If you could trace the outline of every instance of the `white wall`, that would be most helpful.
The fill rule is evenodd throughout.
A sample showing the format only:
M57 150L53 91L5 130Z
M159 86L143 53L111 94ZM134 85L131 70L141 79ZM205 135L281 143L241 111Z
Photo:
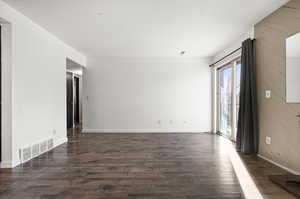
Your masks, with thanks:
M3 131L4 136L12 135L12 145L11 143L12 157L7 158L2 164L1 167L10 167L19 164L19 158L18 149L25 147L45 139L53 137L55 146L66 141L66 58L68 57L73 60L82 65L86 65L86 57L65 44L45 30L0 0L0 17L9 22L11 26L11 69L12 75L10 80L12 84L12 100L11 107L6 108L12 111L11 122L11 132ZM53 134L54 130L56 130L56 134Z
M85 132L211 132L211 78L207 60L177 59L129 59L107 58L98 58L93 60L89 60L88 66L85 70L84 77L84 90L83 126Z

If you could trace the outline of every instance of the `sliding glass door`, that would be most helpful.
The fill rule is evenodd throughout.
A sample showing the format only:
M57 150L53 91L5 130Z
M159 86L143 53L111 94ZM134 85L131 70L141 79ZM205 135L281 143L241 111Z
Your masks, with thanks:
M220 71L220 79L219 83L220 99L220 116L219 131L224 135L228 137L230 137L232 133L232 87L233 67L229 65L225 67L223 67Z
M236 82L234 86L235 86L235 96L236 102L235 104L236 108L235 112L236 118L236 125L237 127L238 117L239 110L240 104L240 87L241 71L241 62L242 61L238 60L235 62L236 70L236 75L235 82Z
M219 116L219 131L223 136L227 137L232 140L236 140L237 118L238 118L239 102L240 84L240 80L241 64L239 58L238 60L233 61L222 67L218 70L219 79L218 84L218 96L219 112L218 110Z

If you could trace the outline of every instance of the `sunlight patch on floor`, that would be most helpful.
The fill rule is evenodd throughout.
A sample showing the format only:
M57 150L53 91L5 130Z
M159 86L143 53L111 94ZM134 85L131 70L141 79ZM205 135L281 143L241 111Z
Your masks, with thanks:
M245 198L248 199L262 199L264 198L260 192L254 181L248 171L246 167L238 154L235 149L233 144L228 140L222 137L221 146L222 144L221 148L226 151L227 154L229 154L230 159L237 177L239 181L241 187Z

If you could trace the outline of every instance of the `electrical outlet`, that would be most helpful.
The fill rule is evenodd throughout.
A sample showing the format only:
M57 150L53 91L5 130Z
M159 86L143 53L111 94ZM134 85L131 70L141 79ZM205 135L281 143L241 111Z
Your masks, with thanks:
M53 130L53 135L56 135L56 129Z
M173 124L173 120L170 120L169 123L172 124Z
M265 92L265 96L267 99L271 98L271 90L266 90Z
M157 123L159 125L161 125L161 120L158 120Z
M272 138L267 136L266 139L266 143L267 145L271 145L272 140L270 139Z

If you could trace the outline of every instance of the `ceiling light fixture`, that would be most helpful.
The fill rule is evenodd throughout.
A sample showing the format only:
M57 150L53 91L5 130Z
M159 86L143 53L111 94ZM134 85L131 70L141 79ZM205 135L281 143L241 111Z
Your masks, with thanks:
M186 55L186 51L181 51L180 54L182 57L185 53Z

